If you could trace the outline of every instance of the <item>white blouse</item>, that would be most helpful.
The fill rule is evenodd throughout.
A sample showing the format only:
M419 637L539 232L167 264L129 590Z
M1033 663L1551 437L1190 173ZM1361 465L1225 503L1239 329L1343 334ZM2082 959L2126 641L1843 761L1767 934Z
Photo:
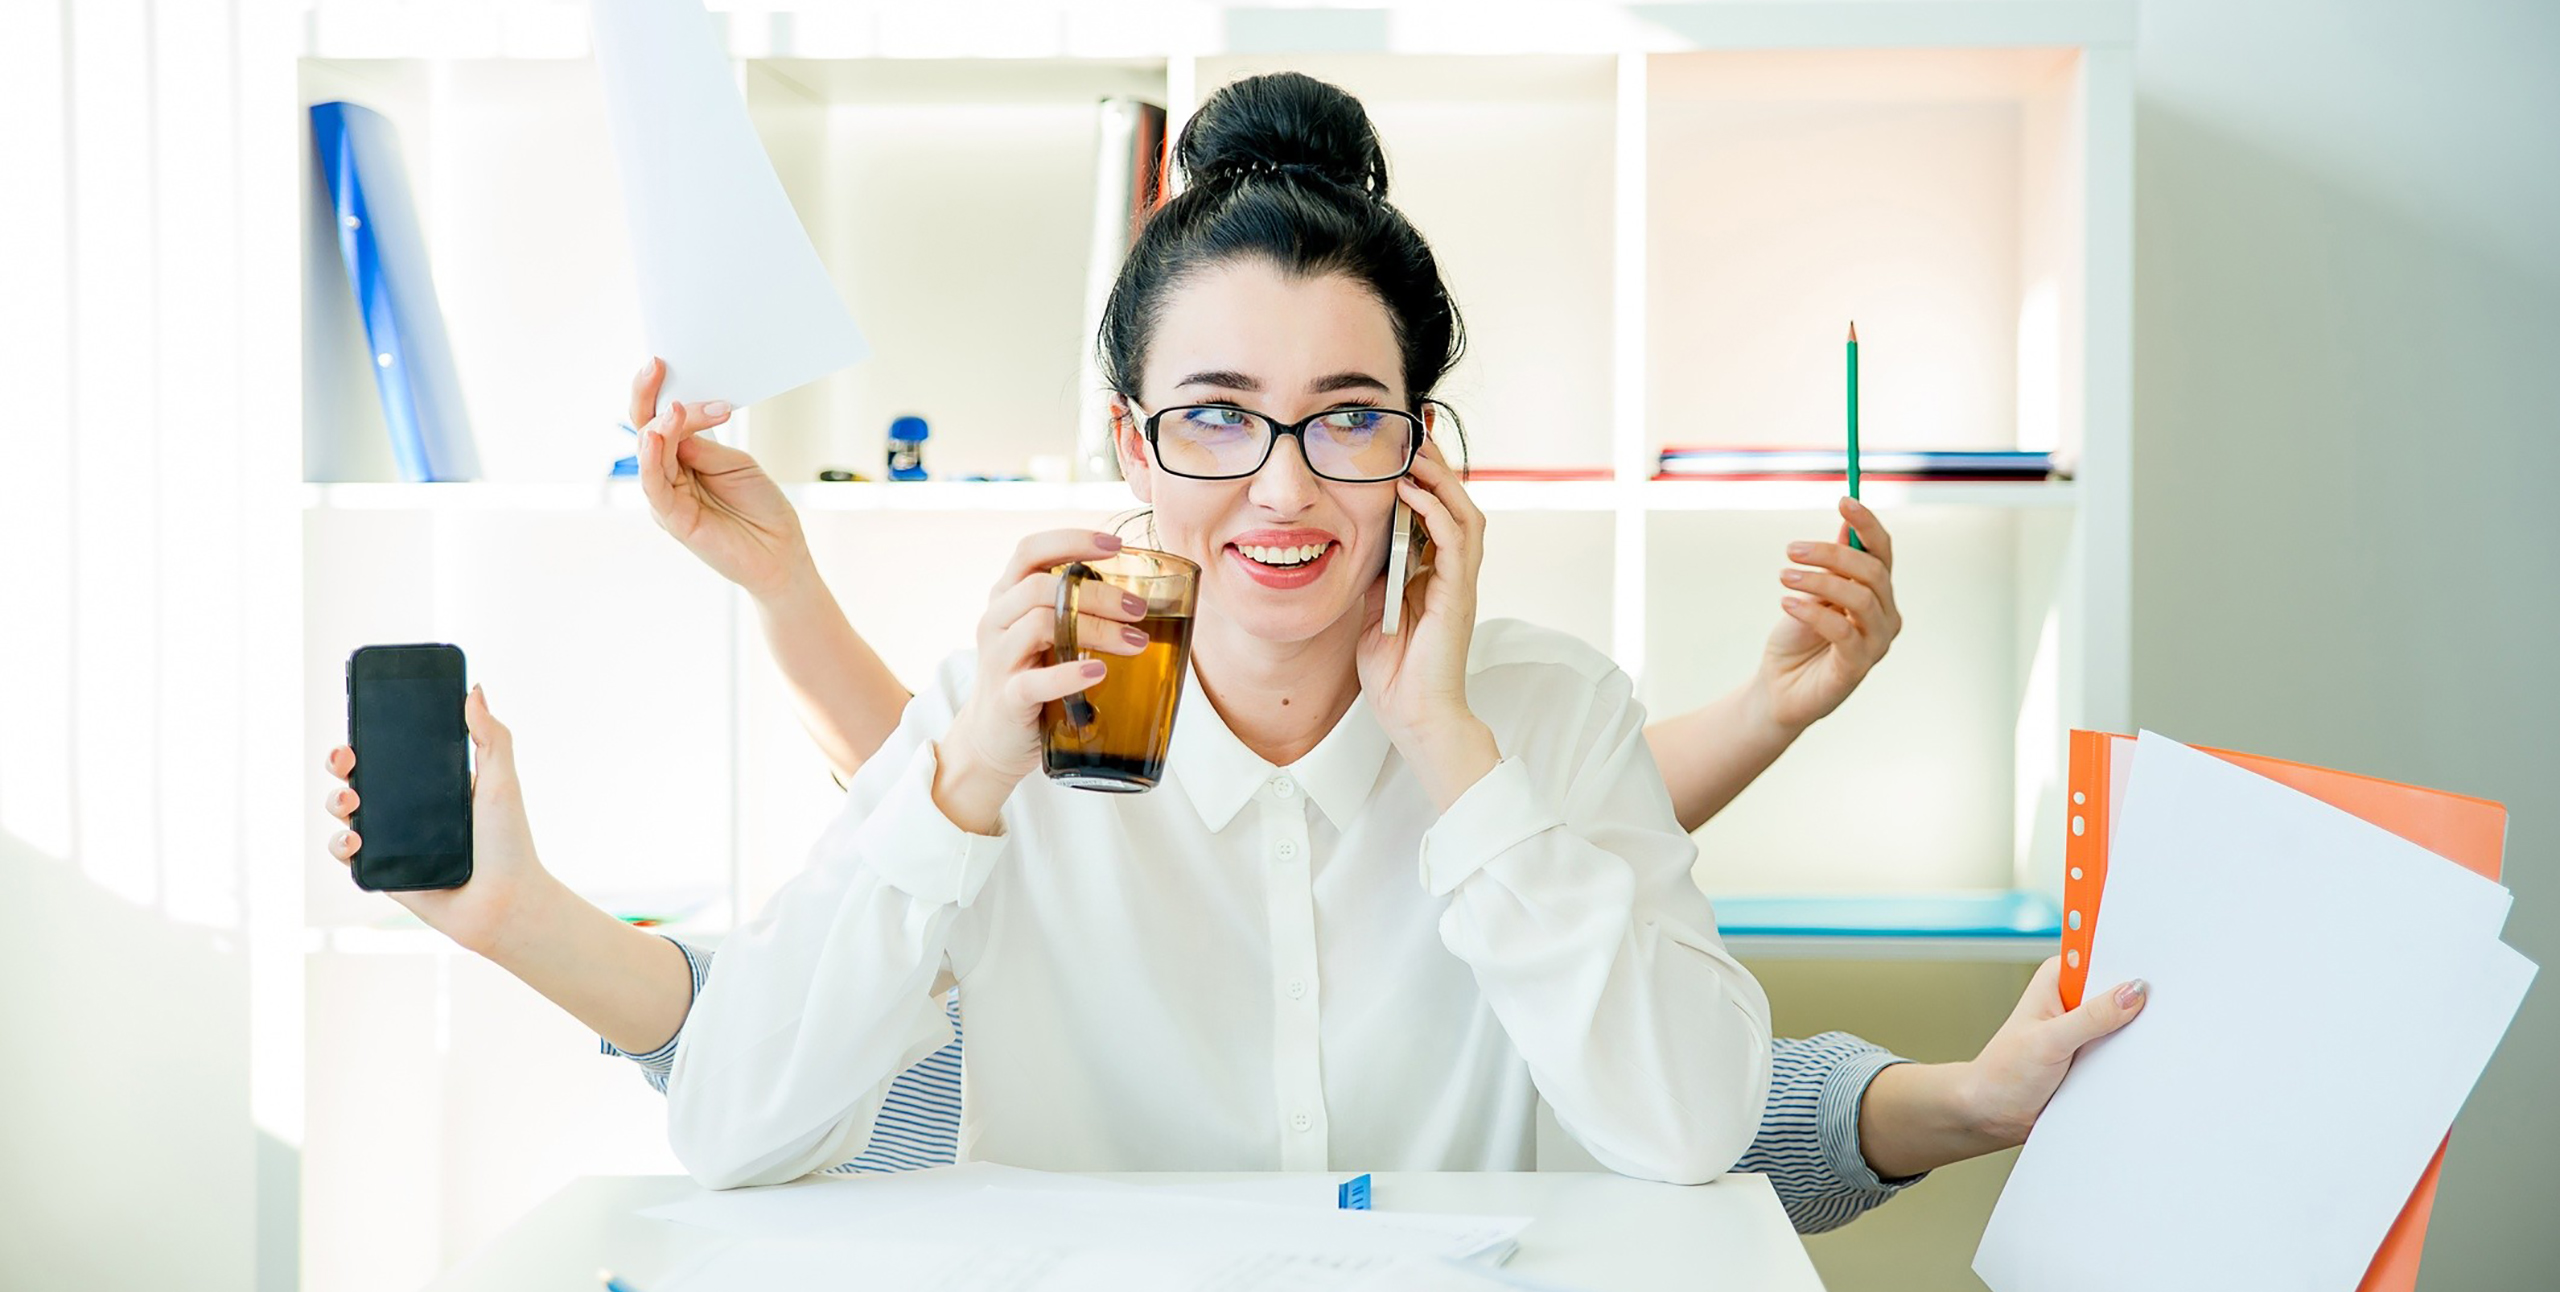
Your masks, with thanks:
M715 1188L786 1181L861 1153L892 1079L952 1038L937 994L956 977L968 1024L960 1157L1052 1170L1531 1170L1539 1096L1597 1159L1626 1175L1694 1183L1726 1171L1753 1141L1770 1077L1770 1025L1763 991L1724 948L1643 734L1644 714L1624 673L1579 640L1513 620L1478 626L1469 661L1469 705L1492 728L1503 760L1442 814L1361 701L1298 763L1277 769L1247 750L1188 678L1162 786L1142 795L1093 794L1027 778L1004 806L1000 836L965 833L933 803L934 749L975 673L969 653L953 656L852 783L846 808L762 915L729 938L680 1035L668 1090L674 1151L698 1181Z

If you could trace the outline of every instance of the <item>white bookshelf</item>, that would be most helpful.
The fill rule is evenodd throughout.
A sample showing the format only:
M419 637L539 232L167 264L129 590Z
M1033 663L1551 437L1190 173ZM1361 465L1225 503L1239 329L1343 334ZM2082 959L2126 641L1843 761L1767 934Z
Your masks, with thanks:
M1830 485L1648 480L1663 444L1836 445L1844 323L1859 322L1869 446L2056 448L2075 470L2048 483L1869 483L1864 494L1896 530L1906 633L1860 693L1700 834L1700 881L1711 893L1869 895L2018 889L2058 894L2064 731L2126 724L2130 522L2131 3L1915 0L1895 5L1736 3L1523 16L1391 7L1377 21L1306 25L1316 48L1272 51L1292 30L1198 6L1139 24L1098 3L1022 12L853 4L724 16L742 92L811 235L876 349L864 364L740 414L731 429L787 485L830 580L862 629L911 683L966 638L999 558L1029 530L1122 519L1136 504L1119 483L819 483L822 466L876 473L889 416L926 415L935 475L1028 473L1035 457L1070 457L1079 405L1095 98L1126 93L1165 103L1174 120L1228 79L1289 66L1351 87L1380 122L1399 201L1433 241L1470 327L1470 356L1446 384L1479 465L1612 467L1614 479L1475 485L1492 523L1484 611L1550 623L1613 653L1659 715L1701 704L1747 676L1777 615L1784 542L1829 534ZM302 33L302 98L364 97L402 128L488 478L461 485L394 484L336 254L305 228L301 371L275 377L304 391L306 728L314 752L336 740L344 653L362 641L455 640L516 732L545 859L592 896L692 904L686 927L712 936L795 871L837 798L755 636L752 610L652 525L636 483L602 478L630 441L615 427L642 344L606 141L576 6L470 6L425 23L414 6L320 3ZM300 870L311 972L382 978L398 1000L433 1001L451 1045L425 1076L310 1048L313 1094L354 1081L409 1081L425 1099L473 1085L452 1013L498 990L345 882L315 813ZM2033 959L2044 948L2011 938L1739 937L1751 957ZM527 1110L622 1098L630 1074L591 1062L551 1069L513 1096ZM305 1234L364 1232L307 1176ZM637 1160L626 1145L552 1149L536 1173ZM361 994L313 988L310 1028L336 1033ZM475 1211L448 1209L451 1243L472 1237ZM366 1133L313 1118L312 1137Z

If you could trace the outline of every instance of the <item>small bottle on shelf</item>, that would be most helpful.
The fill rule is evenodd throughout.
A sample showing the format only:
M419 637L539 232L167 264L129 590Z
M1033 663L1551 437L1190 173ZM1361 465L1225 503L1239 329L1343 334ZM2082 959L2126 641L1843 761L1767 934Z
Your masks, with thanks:
M929 437L929 426L924 418L913 416L902 416L893 420L889 429L887 448L888 478L893 481L920 481L928 478L922 459L923 442Z

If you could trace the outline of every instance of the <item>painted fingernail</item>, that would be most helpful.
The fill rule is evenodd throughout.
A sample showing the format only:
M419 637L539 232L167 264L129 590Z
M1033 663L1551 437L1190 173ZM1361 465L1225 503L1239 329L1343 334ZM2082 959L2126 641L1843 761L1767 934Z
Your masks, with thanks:
M1121 634L1125 643L1133 647L1142 647L1148 643L1149 639L1147 634L1137 629L1124 627Z
M1100 679L1107 672L1107 666L1103 661L1094 660L1084 662L1081 667L1081 675L1088 679Z
M720 417L728 415L731 410L729 404L725 401L714 400L701 406L701 411L704 415L712 417Z
M2116 1002L2120 1008L2130 1009L2142 1001L2147 994L2148 987L2145 980L2137 978L2120 985L2117 989L2115 995Z
M1096 533L1095 538L1095 544L1101 551L1112 552L1121 550L1125 543L1119 536L1106 533Z
M1781 576L1782 581L1792 585L1802 582L1803 576L1802 572L1790 569L1782 571Z
M1143 613L1146 605L1144 599L1134 594L1123 593L1121 607L1124 613L1135 615Z
M1787 551L1789 556L1795 558L1801 558L1809 556L1812 551L1811 543L1797 542L1789 544Z

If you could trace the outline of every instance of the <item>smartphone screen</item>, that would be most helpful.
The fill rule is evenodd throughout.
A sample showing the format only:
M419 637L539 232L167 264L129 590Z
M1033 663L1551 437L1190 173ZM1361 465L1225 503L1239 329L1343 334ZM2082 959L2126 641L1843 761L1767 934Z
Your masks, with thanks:
M454 888L471 878L471 829L468 738L462 710L465 697L464 657L456 646L436 645L367 646L354 652L348 664L348 738L356 756L350 784L359 798L352 825L360 840L352 871L358 887L375 891Z

